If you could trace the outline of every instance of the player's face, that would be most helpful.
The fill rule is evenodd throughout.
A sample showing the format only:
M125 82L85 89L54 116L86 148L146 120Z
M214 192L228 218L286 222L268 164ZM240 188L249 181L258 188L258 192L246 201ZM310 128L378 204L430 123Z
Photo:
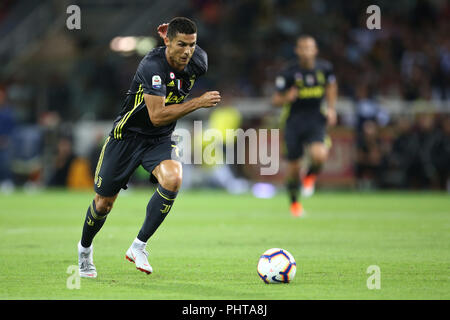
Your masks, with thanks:
M297 41L296 52L296 53L301 60L305 60L309 61L314 60L318 52L317 46L315 40L312 38L302 38Z
M186 34L179 33L172 39L166 38L165 44L168 49L168 53L171 60L178 66L183 68L187 65L191 58L195 50L197 37L197 33L191 34Z

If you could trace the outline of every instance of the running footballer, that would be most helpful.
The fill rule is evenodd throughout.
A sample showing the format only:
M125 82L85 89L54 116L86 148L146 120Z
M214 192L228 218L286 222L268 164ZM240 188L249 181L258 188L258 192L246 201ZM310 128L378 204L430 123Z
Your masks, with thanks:
M211 91L185 102L196 80L206 73L208 65L206 52L197 45L197 28L194 22L186 18L178 17L158 27L158 32L164 40L165 46L154 48L140 62L125 99L122 110L114 122L113 127L103 146L96 168L94 182L95 196L86 213L81 240L78 244L78 252L80 276L94 278L98 275L93 260L93 239L104 223L121 189L126 189L128 180L140 164L150 173L152 181L159 183L147 206L145 219L136 237L125 254L126 259L134 263L137 269L148 274L154 272L148 261L147 242L157 229L171 210L182 181L182 166L176 152L172 152L176 145L171 136L178 119L197 109L217 106L221 99L219 92Z
M298 194L303 184L302 194L307 197L313 194L317 176L321 171L328 156L330 141L326 134L327 126L334 126L336 122L336 115L335 106L337 98L337 84L331 63L317 58L318 50L316 42L312 36L306 35L298 37L295 50L298 59L292 63L279 74L276 79L276 87L277 91L272 97L272 104L279 107L284 105L283 121L285 154L288 163L287 170L287 187L291 203L291 214L296 217L302 216L303 208ZM302 180L300 177L300 163L305 154L306 148L308 148L311 162L306 175ZM327 104L321 104L325 98Z

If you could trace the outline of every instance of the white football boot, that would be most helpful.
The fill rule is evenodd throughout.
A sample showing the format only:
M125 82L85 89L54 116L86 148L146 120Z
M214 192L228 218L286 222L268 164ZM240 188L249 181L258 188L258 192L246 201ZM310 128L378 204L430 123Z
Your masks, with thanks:
M146 243L137 243L135 240L127 251L125 258L131 262L135 263L137 269L148 274L150 274L154 271L148 261L148 253L145 249L146 245Z
M93 263L93 245L92 245L88 248L86 248L82 247L80 241L78 244L78 255L79 271L80 277L91 278L96 278L97 276L97 272L94 264Z

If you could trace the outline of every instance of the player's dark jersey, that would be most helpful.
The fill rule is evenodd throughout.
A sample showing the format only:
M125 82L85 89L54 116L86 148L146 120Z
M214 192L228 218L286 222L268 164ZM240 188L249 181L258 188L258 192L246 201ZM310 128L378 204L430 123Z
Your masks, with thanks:
M330 83L335 82L332 64L325 60L317 59L313 69L305 69L300 66L298 62L292 63L276 77L276 88L279 92L283 92L294 86L298 87L298 97L294 102L285 109L283 117L285 118L294 118L298 115L303 116L306 114L312 115L321 113L321 106L323 98L325 94L325 87Z
M166 46L154 48L141 60L126 96L122 109L118 117L115 119L113 128L110 135L116 139L120 140L130 133L137 133L148 136L155 137L171 135L176 125L176 121L163 126L156 127L151 123L146 105L144 101L144 93L154 95L165 97L165 107L170 109L170 105L182 103L189 94L197 78L206 73L208 65L206 52L197 46L191 59L183 71L179 72L172 68L168 63L165 54Z

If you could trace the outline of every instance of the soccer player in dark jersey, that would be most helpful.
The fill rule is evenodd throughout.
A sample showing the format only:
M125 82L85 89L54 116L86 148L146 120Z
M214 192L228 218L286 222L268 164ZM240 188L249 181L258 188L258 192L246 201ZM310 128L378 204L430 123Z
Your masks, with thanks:
M140 62L125 99L122 110L114 122L113 127L103 146L96 168L94 182L95 196L87 211L82 233L81 240L78 244L79 268L81 277L97 277L97 272L93 262L93 251L92 242L94 237L103 225L121 189L125 188L130 177L140 164L150 173L152 181L159 183L147 206L145 220L136 238L126 252L125 257L136 265L137 269L149 274L153 271L148 261L148 253L145 249L148 240L164 220L172 207L182 180L182 167L176 151L176 144L171 138L177 119L200 108L215 107L221 100L220 94L216 91L209 91L198 97L184 102L197 79L207 71L207 54L197 44L197 29L195 23L187 18L178 17L158 27L158 32L164 40L165 46L154 48Z
M337 98L337 85L332 66L329 62L317 58L318 50L315 39L306 35L298 37L295 50L298 60L291 64L276 77L276 91L272 97L272 104L279 107L284 106L282 115L284 126L285 155L288 161L287 174L287 187L291 202L291 214L297 217L302 215L303 208L298 198L298 194L303 184L302 194L308 196L313 194L316 178L328 156L329 142L327 144L326 129L327 125L334 126L337 120L336 116L335 105ZM305 147L309 147L310 165L304 180L300 178L300 161L305 152ZM321 104L325 96L326 105Z

